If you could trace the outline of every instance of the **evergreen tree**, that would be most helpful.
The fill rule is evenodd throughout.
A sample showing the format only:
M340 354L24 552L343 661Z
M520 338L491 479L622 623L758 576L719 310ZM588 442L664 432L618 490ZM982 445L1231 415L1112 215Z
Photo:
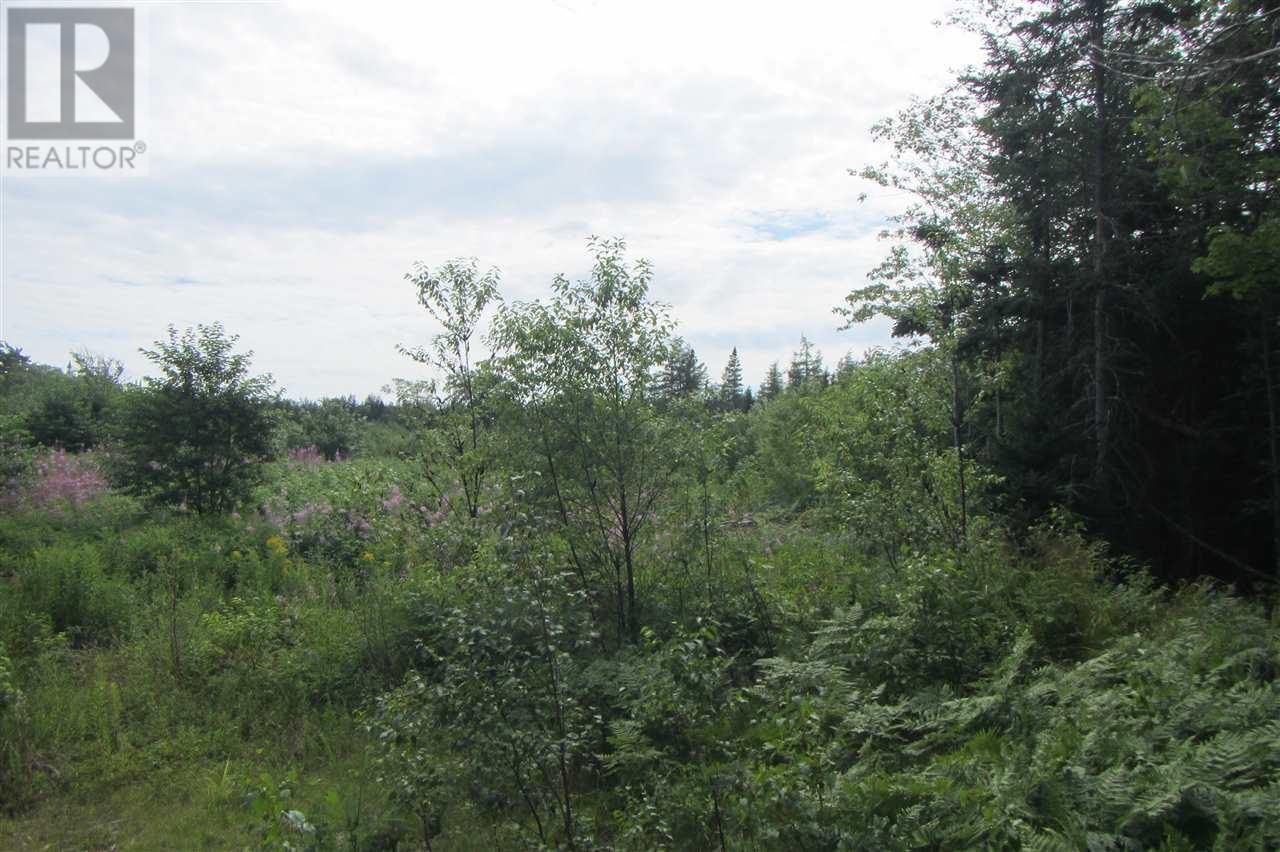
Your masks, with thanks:
M843 377L855 369L858 363L851 353L847 353L837 362L835 377L838 379Z
M784 379L778 362L774 361L771 365L760 390L760 400L767 401L774 399L780 395L785 388Z
M695 350L679 337L672 345L671 355L664 365L658 388L658 394L660 398L667 401L692 398L707 386L708 380L705 366L699 362Z
M996 463L1013 500L1035 513L1065 502L1126 548L1183 577L1211 571L1236 578L1258 574L1255 566L1280 560L1280 399L1275 389L1275 307L1241 292L1273 293L1273 245L1266 226L1276 184L1277 38L1274 4L1097 0L1076 4L995 0L973 8L968 23L984 40L988 61L942 98L924 101L877 130L903 154L894 167L863 170L863 175L914 193L917 201L899 221L904 242L886 264L889 274L861 296L897 311L907 307L896 292L919 292L919 255L927 255L945 288L897 317L894 334L947 337L957 369L988 388L966 414L962 443ZM793 363L792 384L803 378L807 361L801 352ZM1259 533L1258 510L1269 507L1267 529ZM1262 473L1245 481L1226 470Z
M808 340L806 336L802 335L800 349L794 353L787 374L787 390L820 389L830 383L824 366L821 354Z
M731 411L743 410L743 394L742 369L737 349L734 347L727 363L722 373L720 391L720 404L723 409Z

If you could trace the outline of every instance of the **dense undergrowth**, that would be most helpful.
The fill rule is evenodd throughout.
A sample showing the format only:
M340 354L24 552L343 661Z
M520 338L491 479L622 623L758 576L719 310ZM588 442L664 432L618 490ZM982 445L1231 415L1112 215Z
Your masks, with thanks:
M3 845L171 845L172 816L195 846L521 848L541 845L622 848L1273 848L1279 841L1280 631L1261 605L1207 584L1167 590L1068 528L1043 526L1015 542L993 528L958 552L942 547L891 563L867 556L855 536L794 520L723 526L711 565L656 565L640 577L640 636L619 646L596 615L603 605L576 579L562 539L509 491L476 528L435 514L415 493L410 468L393 462L282 463L261 490L260 511L214 521L152 514L110 493L81 505L8 513L0 522L4 595L0 599L0 792Z

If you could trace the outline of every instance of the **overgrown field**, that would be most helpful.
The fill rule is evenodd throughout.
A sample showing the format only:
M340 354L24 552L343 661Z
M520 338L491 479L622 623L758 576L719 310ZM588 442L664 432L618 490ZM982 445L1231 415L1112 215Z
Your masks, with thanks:
M589 273L557 277L536 301L503 301L499 273L470 258L411 269L405 283L432 323L391 397L288 400L219 324L167 330L135 382L115 358L80 351L63 371L0 341L0 848L1015 850L1280 850L1280 218L1280 10L1274 1L985 0L965 4L956 21L982 40L984 62L873 130L890 159L857 172L902 201L883 261L836 311L849 326L876 319L901 345L826 362L808 340L752 387L735 347L716 382L649 289L656 271L618 239L589 238ZM809 252L825 270L870 226L854 214L795 210L776 216L822 222L751 250ZM775 306L735 306L731 276L750 269L751 254L710 275L702 300L725 314L699 331L714 340L725 316L768 316L791 299L784 280ZM738 328L752 358L777 348L775 327Z
M520 505L520 489L500 489L480 528L438 513L415 488L412 468L400 462L279 462L257 494L261 511L209 520L146 513L131 499L107 493L7 514L1 522L2 751L0 844L8 848L394 848L524 848L546 844L620 848L1273 848L1279 842L1280 630L1260 606L1206 585L1166 591L1067 529L1039 528L1016 545L994 529L958 553L926 551L892 564L867 556L856 536L792 520L718 523L710 562L673 560L657 534L638 581L639 638L621 643L600 628L607 605L576 580L563 539Z

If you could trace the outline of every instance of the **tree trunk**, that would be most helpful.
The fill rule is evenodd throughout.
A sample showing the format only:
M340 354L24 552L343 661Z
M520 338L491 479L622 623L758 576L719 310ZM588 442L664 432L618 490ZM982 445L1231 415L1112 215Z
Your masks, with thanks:
M960 386L960 375L958 357L953 351L951 358L952 376L952 412L953 442L957 465L959 496L959 538L956 550L963 550L967 537L967 499L962 430L963 414Z
M1277 432L1279 412L1275 385L1274 364L1271 349L1271 338L1274 321L1269 315L1264 315L1261 332L1264 377L1267 405L1269 477L1270 481L1273 560L1277 578L1280 578L1280 437Z
M1106 107L1106 69L1103 63L1107 6L1108 0L1091 0L1091 63L1093 75L1093 95L1095 114L1095 139L1093 165L1093 193L1094 239L1092 265L1094 284L1093 315L1093 369L1092 384L1093 406L1092 416L1095 439L1094 479L1101 505L1105 506L1108 498L1109 414L1107 331L1107 283L1105 279L1106 235L1106 166L1108 135L1108 119Z

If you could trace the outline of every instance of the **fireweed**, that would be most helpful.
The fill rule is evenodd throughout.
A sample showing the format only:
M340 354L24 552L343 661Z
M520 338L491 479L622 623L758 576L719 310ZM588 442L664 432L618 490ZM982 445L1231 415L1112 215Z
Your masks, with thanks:
M90 452L73 454L61 449L53 449L38 458L30 476L14 483L1 500L8 506L27 506L44 510L80 509L98 499L109 490L107 481L101 470L96 457Z

